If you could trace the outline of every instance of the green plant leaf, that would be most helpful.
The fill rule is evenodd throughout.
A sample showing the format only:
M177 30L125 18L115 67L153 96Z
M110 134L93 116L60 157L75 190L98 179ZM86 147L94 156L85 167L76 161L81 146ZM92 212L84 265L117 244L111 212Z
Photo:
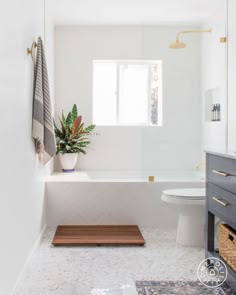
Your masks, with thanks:
M72 123L74 123L74 122L78 116L77 106L78 105L74 104L72 110L71 114L72 112Z
M66 125L67 127L71 125L72 123L72 116L71 112L69 112L66 119Z
M56 140L57 147L56 154L75 153L81 153L86 154L86 149L89 147L90 143L88 136L95 127L95 125L92 125L85 127L82 121L82 116L77 116L77 107L78 106L74 105L71 112L69 112L65 118L63 111L61 117L59 119L61 127L59 129L54 120L54 129Z
M61 124L62 134L63 138L66 134L66 131L65 126L62 120L59 118Z
M81 133L84 129L84 123L81 123L79 127L79 131L81 131Z
M92 129L93 131L96 126L95 125L91 125L89 126L85 128L84 127L84 132L88 132L88 133L92 131Z
M62 120L64 124L66 120L65 121L65 117L63 111L62 112Z
M54 130L56 138L60 137L62 134L62 133L56 125L55 120L53 120L54 128Z
M80 148L78 148L78 151L86 155L86 151L84 149Z

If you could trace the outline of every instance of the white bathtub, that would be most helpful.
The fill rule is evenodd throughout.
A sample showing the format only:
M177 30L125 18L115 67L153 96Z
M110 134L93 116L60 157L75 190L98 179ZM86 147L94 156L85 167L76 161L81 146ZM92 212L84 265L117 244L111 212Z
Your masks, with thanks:
M141 226L165 228L175 228L177 224L177 214L173 214L169 209L165 203L161 201L161 195L163 190L174 188L204 187L205 183L201 174L195 171L151 171L141 172L135 171L97 172L79 172L68 174L57 173L48 177L46 185L46 204L47 224L50 226L55 226L59 224L137 224ZM148 182L148 175L155 175L155 182Z

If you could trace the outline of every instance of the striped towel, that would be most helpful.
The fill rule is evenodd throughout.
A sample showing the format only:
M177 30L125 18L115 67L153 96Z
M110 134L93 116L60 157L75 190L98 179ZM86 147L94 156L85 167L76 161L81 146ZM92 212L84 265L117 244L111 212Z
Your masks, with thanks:
M44 50L41 38L39 36L37 44L37 53L35 69L34 82L33 105L32 137L35 139L35 144L36 150L42 163L45 164L55 155L56 149L55 139L51 107L47 69Z

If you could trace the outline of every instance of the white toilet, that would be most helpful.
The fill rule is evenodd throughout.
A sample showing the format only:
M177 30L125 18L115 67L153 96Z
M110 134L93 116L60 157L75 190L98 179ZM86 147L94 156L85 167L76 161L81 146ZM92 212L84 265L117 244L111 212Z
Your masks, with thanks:
M204 247L204 235L205 213L205 189L199 188L185 188L183 189L172 189L163 191L161 199L169 205L171 209L179 215L178 220L178 225L176 243L187 246L195 246Z

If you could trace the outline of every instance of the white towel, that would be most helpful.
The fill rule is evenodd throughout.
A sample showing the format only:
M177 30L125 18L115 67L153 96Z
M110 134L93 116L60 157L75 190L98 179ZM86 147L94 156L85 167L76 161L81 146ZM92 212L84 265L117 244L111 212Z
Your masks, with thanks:
M33 106L32 136L35 140L36 151L39 155L42 163L45 164L54 156L56 151L56 147L54 131L52 115L49 87L47 68L46 63L44 50L41 38L39 36L37 44L37 52L35 70L34 83Z

